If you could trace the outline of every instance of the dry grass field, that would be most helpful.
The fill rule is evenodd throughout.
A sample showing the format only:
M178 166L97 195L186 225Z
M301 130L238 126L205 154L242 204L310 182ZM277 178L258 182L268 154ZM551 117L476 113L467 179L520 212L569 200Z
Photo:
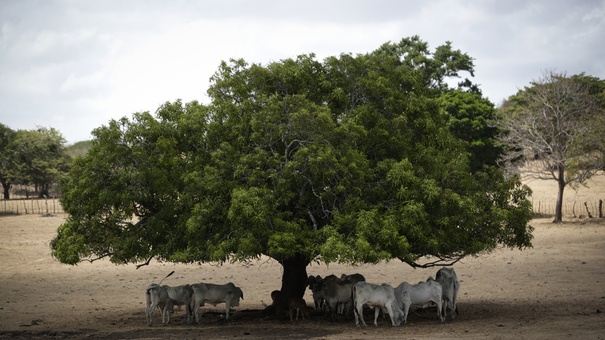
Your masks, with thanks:
M605 201L605 174L601 173L597 176L593 177L586 182L584 186L576 188L569 186L565 188L563 199L563 210L564 220L574 220L580 218L588 217L585 202L594 218L598 216L598 204L599 200ZM536 211L547 214L554 214L555 205L557 196L557 188L555 180L541 180L536 179L525 182L532 190L532 195L531 200Z
M49 242L64 219L64 214L49 215L0 215L0 286L2 290L0 301L0 338L55 339L60 338L105 339L350 339L552 339L560 338L585 339L605 339L605 220L596 218L590 219L566 218L566 223L558 225L550 223L551 218L534 219L534 248L523 250L499 249L489 254L465 259L455 266L461 282L458 317L439 325L434 310L412 312L406 325L392 328L389 320L380 318L378 326L356 327L352 318L342 318L333 323L317 312L305 321L292 322L286 317L266 317L259 312L270 299L269 294L280 286L281 266L270 259L220 266L204 265L181 265L154 262L137 270L134 265L116 266L106 261L69 266L60 264L50 256ZM206 313L200 325L182 324L183 311L175 311L171 325L161 325L159 311L154 314L155 324L151 327L147 326L144 313L144 290L150 282L158 282L172 270L176 273L163 282L170 285L200 282L220 283L233 282L243 289L244 299L228 322L222 319L223 305L202 307ZM308 267L308 273L322 275L360 272L371 282L398 285L401 281L416 282L435 274L436 269L413 269L397 260L385 263L355 267L333 264L329 266L313 264ZM588 188L581 188L578 194L591 200L605 199L605 182L602 175ZM530 182L535 196L548 195L554 182ZM305 298L311 306L312 296L307 292Z

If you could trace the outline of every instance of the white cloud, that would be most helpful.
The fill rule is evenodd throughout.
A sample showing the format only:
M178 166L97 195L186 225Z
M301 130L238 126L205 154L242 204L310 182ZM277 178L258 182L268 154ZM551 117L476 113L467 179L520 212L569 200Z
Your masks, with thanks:
M546 68L555 68L573 74L581 72L604 78L605 1L486 1L465 3L445 0L426 2L379 0L338 0L318 1L270 0L253 2L241 0L211 1L107 0L103 1L53 0L38 2L24 1L0 1L0 121L14 129L33 128L37 125L56 127L71 142L89 138L90 130L107 123L109 119L127 116L136 111L153 111L162 103L180 98L185 101L204 100L210 77L223 59L242 58L249 62L265 63L308 53L315 53L319 59L342 53L366 53L385 43L418 34L433 49L447 41L476 59L476 79L487 97L496 103L527 85Z

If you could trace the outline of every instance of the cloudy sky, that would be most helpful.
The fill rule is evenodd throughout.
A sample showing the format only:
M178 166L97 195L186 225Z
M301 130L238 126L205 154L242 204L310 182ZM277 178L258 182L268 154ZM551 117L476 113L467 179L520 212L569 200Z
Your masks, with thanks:
M90 132L95 128L137 111L155 111L161 103L178 99L207 101L206 92L210 78L221 61L236 57L262 64L313 52L319 60L342 53L368 53L387 41L398 42L401 38L419 35L432 49L448 41L475 59L476 71L474 81L479 84L485 96L496 104L541 76L543 70L554 69L571 75L582 72L605 79L605 0L506 0L455 1L451 0L318 0L190 0L0 0L0 122L14 130L53 127L61 132L69 144L91 138Z

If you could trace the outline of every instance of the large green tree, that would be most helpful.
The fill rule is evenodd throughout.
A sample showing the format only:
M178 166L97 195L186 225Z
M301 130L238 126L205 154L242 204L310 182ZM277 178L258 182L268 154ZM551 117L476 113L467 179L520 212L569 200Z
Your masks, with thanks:
M17 168L15 163L16 159L15 151L13 147L13 143L15 139L16 132L5 125L0 123L0 182L3 188L3 195L4 199L10 199L10 190L15 180L18 176Z
M40 127L34 130L20 130L16 131L15 137L11 144L12 152L16 157L15 164L18 170L18 179L21 183L35 186L35 191L39 197L44 197L49 195L50 186L59 182L61 178L68 170L71 159L65 152L65 140L58 130L51 128Z
M493 250L498 244L521 248L531 246L531 207L526 197L529 191L515 178L505 178L499 169L489 165L471 172L472 148L450 132L439 97L449 89L447 80L464 72L473 74L472 58L446 44L430 52L426 43L415 37L385 44L372 53L356 55L344 54L317 61L312 54L262 65L236 60L222 63L211 80L209 104L173 102L162 105L154 115L144 111L94 130L93 145L87 154L77 159L62 186L62 202L69 215L51 243L52 255L64 263L75 264L84 259L108 257L115 263L148 263L152 259L187 263L237 261L267 255L283 265L282 298L304 295L307 265L312 261L355 263L375 263L382 260L398 259L412 266L450 265L465 256Z
M65 152L65 140L59 132L52 128L38 128L34 130L20 130L14 131L0 123L0 181L3 187L5 200L10 198L10 189L15 183L35 186L36 193L41 197L48 196L51 186L58 183L61 176L67 172L71 159Z
M544 72L543 76L507 99L500 109L502 119L498 121L502 132L500 140L507 148L507 153L503 155L502 159L514 173L523 167L524 175L539 179L555 180L558 184L554 223L561 223L564 189L569 185L580 185L603 168L605 156L605 112L605 81L582 74L569 77L564 73L549 70Z

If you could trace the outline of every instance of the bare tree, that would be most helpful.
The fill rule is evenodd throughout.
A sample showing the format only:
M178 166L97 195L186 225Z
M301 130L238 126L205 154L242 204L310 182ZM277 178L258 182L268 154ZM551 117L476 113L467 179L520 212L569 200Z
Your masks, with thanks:
M503 132L499 138L508 150L502 158L503 163L511 171L536 179L556 180L558 184L558 191L554 223L562 223L562 206L564 189L569 184L582 184L598 171L598 162L586 161L594 157L605 133L603 125L597 124L595 120L602 120L602 109L586 84L573 77L567 77L565 73L550 70L544 72L541 78L505 101L500 109L501 114L500 127ZM589 140L601 137L601 141Z

